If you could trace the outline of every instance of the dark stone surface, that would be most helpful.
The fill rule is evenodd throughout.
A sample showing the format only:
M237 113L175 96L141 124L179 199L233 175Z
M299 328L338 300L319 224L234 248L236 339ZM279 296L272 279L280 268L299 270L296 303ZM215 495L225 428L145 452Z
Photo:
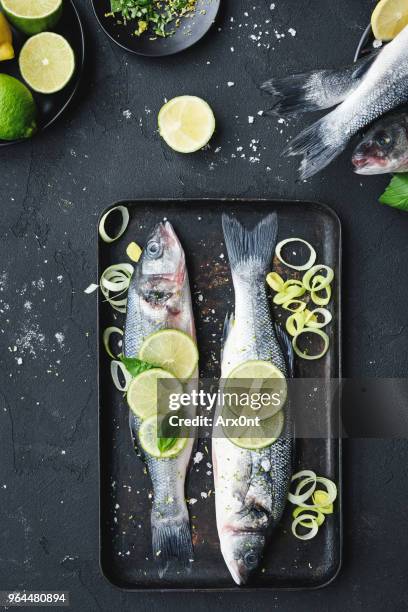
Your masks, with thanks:
M344 231L344 372L346 376L405 376L406 366L408 284L406 278L408 216L378 204L377 199L388 179L384 177L360 178L350 172L349 152L309 183L296 183L294 161L281 159L278 152L303 121L287 126L257 114L268 102L255 86L270 74L348 62L375 3L365 0L276 2L272 12L269 1L224 0L219 23L201 44L180 56L155 62L126 55L99 31L88 2L77 2L87 26L89 61L80 100L52 130L28 143L1 151L1 196L0 333L2 352L0 399L1 437L0 478L1 521L0 536L0 588L62 589L71 591L72 609L81 610L209 609L366 610L406 610L407 529L406 498L408 449L406 442L356 441L344 444L345 527L344 568L334 584L321 591L288 593L133 594L117 591L101 576L98 561L98 459L95 296L84 296L83 289L96 280L96 220L104 207L117 199L137 197L248 196L316 199L330 204L340 215ZM200 94L213 105L219 129L210 149L191 157L181 157L169 151L156 134L156 115L164 99L182 93ZM259 42L249 38L265 30ZM250 147L252 139L258 140L256 153ZM277 41L274 29L286 36ZM287 29L297 30L294 38Z

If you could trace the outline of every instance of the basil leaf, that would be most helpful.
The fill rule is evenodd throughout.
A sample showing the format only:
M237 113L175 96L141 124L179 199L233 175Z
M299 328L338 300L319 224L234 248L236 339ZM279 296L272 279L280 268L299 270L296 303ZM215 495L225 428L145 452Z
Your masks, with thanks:
M155 368L152 364L142 361L137 358L129 358L122 355L120 357L121 361L132 376L135 377L143 372Z
M404 211L408 211L408 174L401 174L397 175L394 175L390 183L383 194L379 199L380 203L388 205Z
M177 440L177 438L158 438L158 440L157 445L161 453L171 449L175 444Z

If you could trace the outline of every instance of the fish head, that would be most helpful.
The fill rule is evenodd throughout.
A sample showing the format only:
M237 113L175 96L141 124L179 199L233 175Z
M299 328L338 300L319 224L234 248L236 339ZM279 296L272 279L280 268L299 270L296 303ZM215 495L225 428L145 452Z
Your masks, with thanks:
M355 173L363 175L369 175L389 173L402 171L408 169L408 125L407 118L400 115L391 115L378 122L364 135L362 140L353 153L352 160Z
M232 532L221 534L221 548L224 559L229 570L236 584L246 584L252 572L257 569L261 561L265 544L265 537L263 533L259 532Z
M180 312L182 305L182 293L187 276L184 251L171 224L167 221L159 223L155 226L149 236L136 269L134 286L139 295L142 307L149 315L153 310L155 319L166 319L169 315L176 315Z

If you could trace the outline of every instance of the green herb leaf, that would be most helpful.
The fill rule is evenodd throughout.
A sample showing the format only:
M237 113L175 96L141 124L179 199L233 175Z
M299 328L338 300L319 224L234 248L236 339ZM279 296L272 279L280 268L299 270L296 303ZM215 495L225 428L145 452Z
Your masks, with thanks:
M177 438L158 438L158 440L157 445L161 453L171 449L175 444L177 440Z
M151 364L138 359L139 358L129 358L122 355L120 357L121 361L132 376L135 377L143 372L154 368L155 366Z
M408 174L400 174L398 175L394 175L389 185L379 200L379 202L391 206L401 210L408 211Z

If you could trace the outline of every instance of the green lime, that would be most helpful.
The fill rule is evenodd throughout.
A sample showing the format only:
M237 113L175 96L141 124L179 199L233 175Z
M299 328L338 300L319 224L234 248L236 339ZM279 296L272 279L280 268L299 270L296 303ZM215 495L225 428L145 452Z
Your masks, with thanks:
M73 50L65 38L58 34L51 32L43 32L28 39L22 48L19 59L19 65L21 73L25 81L34 91L45 94L50 94L58 92L65 87L72 77L75 69L75 58Z
M227 436L236 446L250 450L259 450L271 446L278 439L282 432L284 424L284 415L282 410L267 420L261 421L261 426L235 426L233 430L229 430L227 426L223 428Z
M10 22L18 29L28 35L36 34L54 28L61 16L62 12L62 0L1 0L2 7Z
M242 363L234 368L225 381L223 390L224 394L224 403L232 412L238 416L254 417L258 416L260 420L268 419L281 410L286 402L287 394L287 382L282 372L272 362L257 360L251 360Z
M153 365L166 370L172 374L181 381L186 381L193 375L198 363L198 352L196 344L192 338L184 332L174 329L164 329L150 335L144 340L139 353L139 358Z
M174 444L169 449L162 451L158 448L157 439L157 416L152 416L142 422L138 434L140 443L144 451L153 457L165 459L176 457L185 447L187 442L187 438L180 438L176 439Z
M144 420L152 416L156 416L159 408L159 412L168 413L169 395L173 393L181 394L183 390L182 386L176 378L168 372L162 369L152 369L143 372L134 378L131 382L127 392L127 401L129 406L136 416Z
M11 140L29 138L36 132L37 128L36 119L37 111L35 102L31 93L25 85L16 79L6 74L0 74L0 139L7 140Z

